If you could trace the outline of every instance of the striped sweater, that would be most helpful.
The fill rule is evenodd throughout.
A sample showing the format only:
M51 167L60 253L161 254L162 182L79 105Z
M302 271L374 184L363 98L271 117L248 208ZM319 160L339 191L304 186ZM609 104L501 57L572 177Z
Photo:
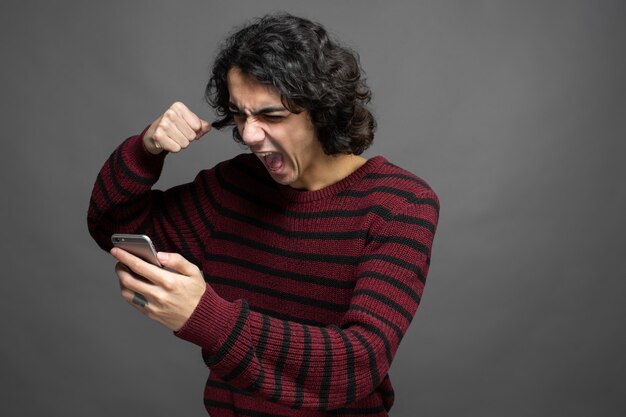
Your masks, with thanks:
M419 304L429 267L431 247L438 219L439 203L436 195L424 181L377 155L348 177L319 191L300 191L275 183L255 155L244 154L199 173L193 182L162 191L151 189L161 172L166 154L150 155L143 147L141 136L133 136L121 144L106 162L96 179L87 217L90 232L101 248L109 250L111 233L142 233L151 236L158 250L179 253L200 267L209 285L193 314L176 335L201 347L203 358L210 371L204 394L205 407L212 416L314 416L337 415L386 416L395 398L387 370Z

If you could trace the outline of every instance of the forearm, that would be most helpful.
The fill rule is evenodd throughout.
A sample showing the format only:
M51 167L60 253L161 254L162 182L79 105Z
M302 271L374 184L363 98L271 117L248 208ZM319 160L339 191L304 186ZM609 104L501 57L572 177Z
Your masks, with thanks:
M250 310L246 303L241 301L230 303L221 300L216 302L212 295L212 301L202 300L191 319L195 323L193 327L186 325L176 334L184 339L205 346L204 358L207 365L223 380L250 393L258 394L270 401L280 403L290 407L329 410L342 407L373 392L385 376L400 339L387 333L374 324L353 325L343 328L336 326L315 326L279 319Z
M100 246L106 250L110 249L110 234L115 233L147 233L151 223L150 219L155 198L154 193L150 191L152 186L158 179L162 169L165 154L156 156L148 153L143 147L141 135L130 138L123 142L111 155L104 164L96 179L89 204L88 217L88 227L92 236Z

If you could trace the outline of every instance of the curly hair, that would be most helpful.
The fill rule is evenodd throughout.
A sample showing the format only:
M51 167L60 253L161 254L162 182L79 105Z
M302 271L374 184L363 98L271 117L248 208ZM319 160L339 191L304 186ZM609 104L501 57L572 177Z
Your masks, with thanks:
M216 58L205 92L206 101L216 110L218 119L211 124L218 129L228 126L234 126L233 116L229 110L229 93L227 85L228 70L235 67L262 84L271 85L280 93L284 106L292 113L308 112L318 137L326 154L352 154L359 155L370 146L373 140L376 122L372 114L366 107L371 98L371 92L364 79L357 54L353 51L331 39L325 29L319 24L289 14L282 13L267 15L257 19L237 31L226 39ZM237 142L244 143L235 126L232 135Z

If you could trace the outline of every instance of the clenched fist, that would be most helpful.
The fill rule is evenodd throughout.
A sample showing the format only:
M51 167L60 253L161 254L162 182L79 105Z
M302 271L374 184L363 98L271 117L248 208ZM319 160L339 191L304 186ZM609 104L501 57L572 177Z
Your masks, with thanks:
M143 139L144 145L149 152L156 155L164 151L177 152L188 147L191 142L198 139L208 132L211 128L210 123L200 118L190 110L182 102L175 102L158 118L152 123L146 132Z

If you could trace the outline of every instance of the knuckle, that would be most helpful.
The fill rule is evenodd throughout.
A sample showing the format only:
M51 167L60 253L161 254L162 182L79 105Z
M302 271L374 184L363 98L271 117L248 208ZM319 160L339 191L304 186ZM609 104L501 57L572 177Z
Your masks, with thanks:
M118 274L118 276L119 282L121 287L125 289L126 287L127 289L128 284L126 276L123 274Z
M175 286L175 281L170 278L163 279L162 286L166 291L170 291L174 290Z
M172 107L171 107L164 113L164 117L163 119L168 122L176 118L177 116L177 114L174 108Z
M160 294L153 294L151 300L152 302L148 305L152 305L154 307L155 303L157 305L163 305L166 301L165 297L164 295L159 293Z
M154 139L159 139L165 136L165 130L162 124L159 124L155 130L153 136Z

